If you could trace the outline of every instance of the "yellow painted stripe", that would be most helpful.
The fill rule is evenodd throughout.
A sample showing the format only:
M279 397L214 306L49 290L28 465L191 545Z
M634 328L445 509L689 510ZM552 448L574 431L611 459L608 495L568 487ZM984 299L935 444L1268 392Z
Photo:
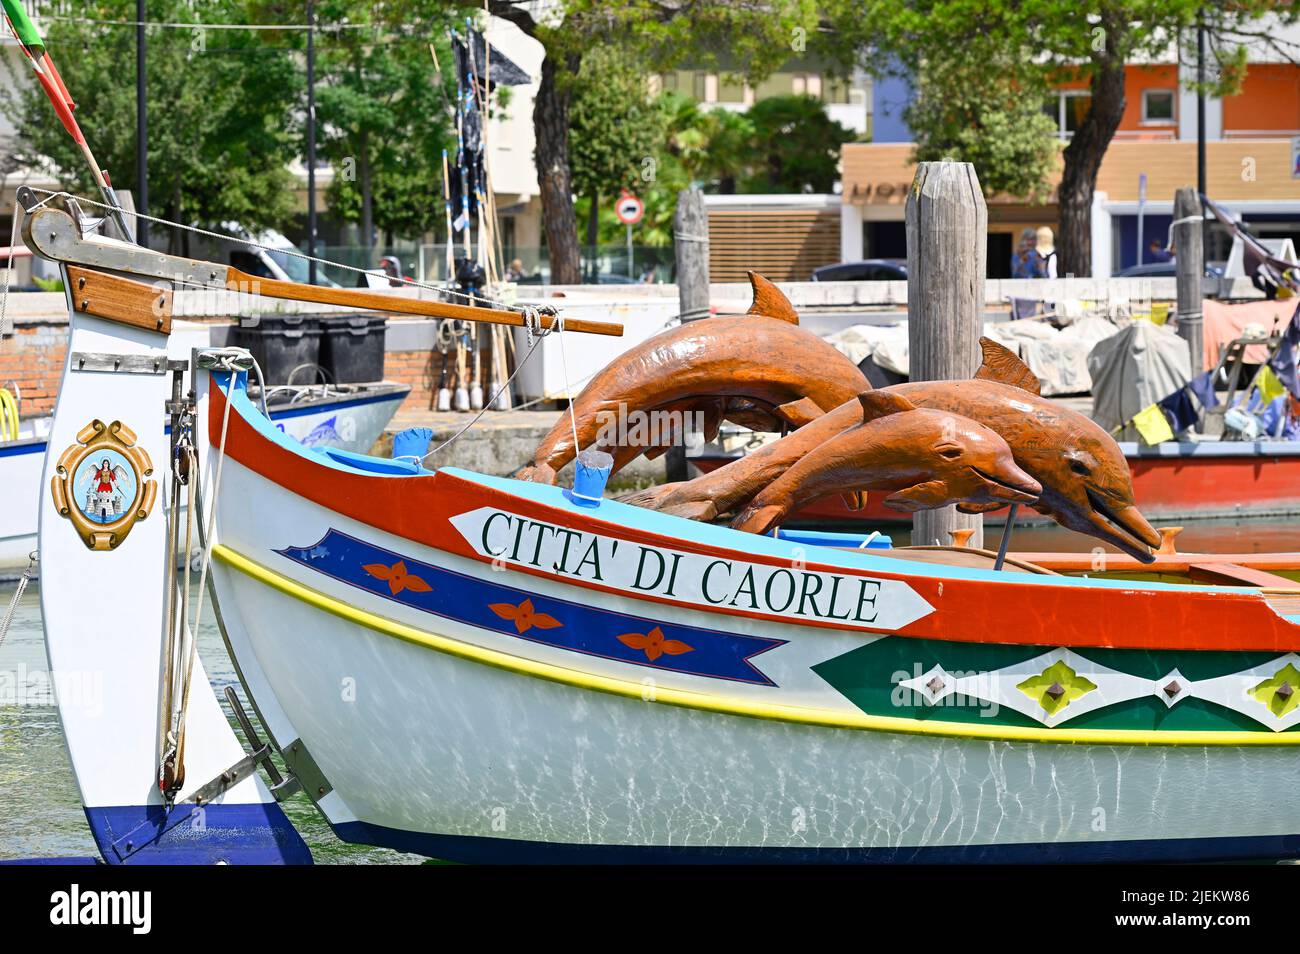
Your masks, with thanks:
M1171 731L1082 729L980 725L893 717L751 700L677 688L657 687L647 699L647 687L641 683L564 667L468 643L403 624L347 604L278 573L220 544L213 551L217 560L282 593L315 608L368 629L436 651L525 676L539 678L569 686L635 699L730 715L826 727L979 740L1110 745L1245 746L1283 746L1300 744L1300 733L1276 733L1269 731Z

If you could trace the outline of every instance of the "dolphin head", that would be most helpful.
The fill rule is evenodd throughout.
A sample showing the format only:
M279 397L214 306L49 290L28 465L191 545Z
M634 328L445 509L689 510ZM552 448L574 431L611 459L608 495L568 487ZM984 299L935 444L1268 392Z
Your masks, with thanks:
M1151 548L1160 546L1160 536L1135 506L1130 469L1117 443L1103 429L1081 414L1057 406L1048 411L1028 411L1009 421L1000 415L997 427L1013 448L1018 461L1040 481L1044 490L1034 507L1067 528L1101 539L1143 562L1152 562ZM970 505L960 508L969 512L992 510L993 506ZM1033 433L1040 426L1043 434Z
M1135 506L1130 470L1117 444L1101 428L1089 421L1078 423L1061 447L1050 476L1043 476L1044 492L1037 506L1065 526L1109 542L1143 562L1154 561L1149 549L1160 546L1160 536Z
M924 480L886 496L884 503L894 509L911 511L961 503L977 506L1035 502L1041 492L1041 484L1018 465L1007 442L992 429L963 416L945 410L917 407L901 397L880 392L865 392L859 397L864 413L864 425L886 414L899 414L890 421L901 430L894 440L899 457L908 457Z

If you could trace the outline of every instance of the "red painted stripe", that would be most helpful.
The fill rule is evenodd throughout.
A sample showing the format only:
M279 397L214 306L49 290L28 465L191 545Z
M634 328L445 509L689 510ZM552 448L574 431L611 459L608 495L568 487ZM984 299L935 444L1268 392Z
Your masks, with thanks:
M1005 581L943 579L855 569L809 562L808 570L904 581L936 610L900 631L900 635L956 641L1054 646L1193 650L1300 651L1300 628L1276 615L1260 594L1132 589L1021 583L1012 575ZM231 458L273 482L326 509L415 542L486 563L448 521L452 516L489 505L523 516L638 543L759 564L789 566L782 559L661 536L581 514L564 511L444 473L423 477L391 478L340 471L320 465L267 439L237 413L231 415L227 451ZM565 577L567 584L613 593L629 599L701 609L695 604L649 596L631 597L623 590ZM224 397L214 387L209 406L209 439L218 445ZM773 617L734 608L709 609L719 615L766 619ZM838 623L785 619L803 625L861 631ZM511 565L512 569L556 580L554 575ZM305 541L281 541L299 546Z

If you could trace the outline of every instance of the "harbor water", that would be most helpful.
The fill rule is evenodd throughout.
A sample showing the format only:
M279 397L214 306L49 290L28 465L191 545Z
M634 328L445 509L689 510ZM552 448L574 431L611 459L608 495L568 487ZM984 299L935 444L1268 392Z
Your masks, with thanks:
M40 615L39 584L32 583L21 598L10 631L0 647L0 860L43 857L94 856L97 852L87 828L51 696ZM1188 552L1247 553L1300 550L1300 521L1260 520L1189 521L1178 539L1179 549ZM306 797L300 793L284 804L288 815L307 843L317 864L419 863L426 859L377 848L345 844L337 839ZM1092 539L1049 525L1020 526L1014 531L1012 551L1088 551L1094 545ZM223 688L236 683L234 671L214 623L208 621L199 633L199 651L224 707ZM16 588L13 583L0 584L0 612L8 605ZM909 543L906 528L884 527L898 546ZM997 549L1001 528L991 526L986 533L985 547Z
M85 820L51 693L40 615L39 584L33 582L23 594L8 634L0 648L0 860L47 857L98 856ZM287 814L310 848L316 864L421 863L427 859L378 848L347 844L337 839L306 796L299 792L283 805ZM224 686L238 684L218 631L209 618L199 633L199 653L225 709ZM16 584L0 584L0 612L10 604Z

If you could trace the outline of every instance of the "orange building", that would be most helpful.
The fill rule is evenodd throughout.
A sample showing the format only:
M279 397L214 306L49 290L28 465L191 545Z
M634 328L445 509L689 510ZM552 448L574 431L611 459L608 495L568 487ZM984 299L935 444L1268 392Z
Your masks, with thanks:
M1134 265L1153 261L1150 241L1166 242L1172 215L1173 194L1177 187L1196 184L1197 99L1189 85L1193 75L1190 65L1173 61L1129 65L1126 74L1126 106L1121 123L1099 173L1093 209L1092 236L1094 277L1105 277ZM1300 65L1270 61L1249 62L1239 93L1206 101L1207 191L1264 238L1291 238L1300 246ZM913 176L911 134L900 117L911 92L905 83L889 81L878 84L873 97L873 141L843 147L843 222L841 256L846 260L901 257L906 254L903 219L906 190ZM1004 196L989 199L989 277L1007 277L1015 238L1025 227L1058 226L1056 203L1031 204ZM1086 80L1066 80L1045 108L1056 118L1063 145L1072 135L1091 104ZM1207 261L1223 260L1229 251L1225 233L1211 230Z

